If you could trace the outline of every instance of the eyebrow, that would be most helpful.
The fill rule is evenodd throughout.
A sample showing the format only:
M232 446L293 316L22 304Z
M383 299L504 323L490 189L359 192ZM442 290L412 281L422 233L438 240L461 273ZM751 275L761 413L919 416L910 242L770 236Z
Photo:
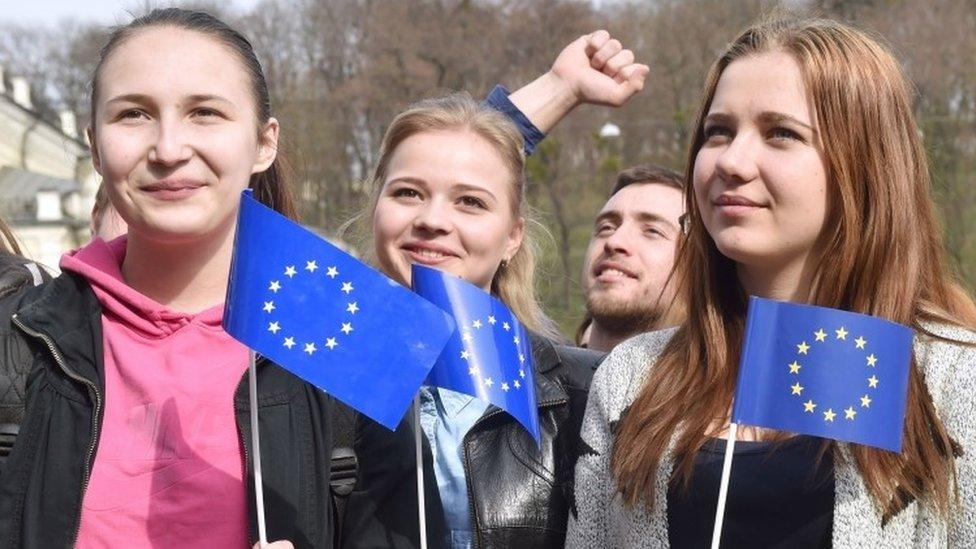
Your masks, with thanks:
M813 134L817 135L817 131L813 126L785 113L774 111L763 111L759 116L759 120L767 124L790 123L805 128ZM727 113L719 112L710 113L705 117L705 122L716 122L726 124L731 124L735 122L735 118Z
M815 135L817 134L817 130L813 126L798 119L790 115L784 113L772 111L765 111L760 114L760 120L772 124L774 124L786 122L800 126L806 129Z
M463 192L478 192L486 194L494 201L498 201L497 197L490 191L483 187L471 184L460 182L454 184L455 190L459 189ZM385 188L397 183L407 183L427 187L428 185L426 181L420 178L409 176L401 176L387 181L384 186Z
M664 217L654 213L648 212L638 212L634 217L640 222L647 223L647 222L664 224L675 230L678 230L678 225L676 221L672 221ZM619 225L622 221L623 217L618 210L609 210L598 215L594 222L594 227L603 221L610 221Z
M105 102L108 104L123 102L139 103L141 104L153 102L149 95L134 93L116 96ZM186 98L189 103L201 103L209 101L217 101L233 105L234 103L228 99L222 96L214 94L194 94Z

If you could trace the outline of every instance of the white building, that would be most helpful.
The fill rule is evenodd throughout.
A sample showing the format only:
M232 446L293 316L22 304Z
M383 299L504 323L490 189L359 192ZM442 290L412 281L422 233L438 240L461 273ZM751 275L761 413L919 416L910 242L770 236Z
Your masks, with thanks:
M46 266L56 269L60 255L87 242L90 238L89 227L90 213L99 180L91 165L88 147L79 135L74 115L64 111L57 122L45 118L34 108L29 81L22 77L7 77L0 66L0 214L16 235L25 255Z

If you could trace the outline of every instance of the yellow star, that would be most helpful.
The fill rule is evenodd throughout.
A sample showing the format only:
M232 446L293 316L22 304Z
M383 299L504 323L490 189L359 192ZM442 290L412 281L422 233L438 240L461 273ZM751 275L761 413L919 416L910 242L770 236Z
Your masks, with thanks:
M867 380L870 388L876 388L879 380L874 376L873 375Z
M818 330L818 331L814 333L817 342L825 342L825 341L827 334L821 329Z
M867 361L867 365L872 367L876 366L877 358L872 354L866 357Z
M813 413L817 405L811 399L804 403L804 411L807 412Z
M844 410L845 414L845 419L853 420L854 419L857 412L852 408L854 407L848 407L850 408Z
M792 386L791 387L793 396L794 395L799 395L803 392L804 387L798 383L797 383Z
M791 364L788 365L790 369L790 373L793 374L798 374L801 367L801 365L794 360Z
M859 336L855 341L856 347L858 349L864 349L867 342L864 338Z
M867 396L869 395L865 395L860 398L862 407L869 408L871 401L871 399Z
M808 354L809 346L805 341L797 345L799 355L800 354L804 354L804 355Z
M847 336L849 332L845 330L843 326L839 329L835 331L837 339L842 340L846 340L846 336Z
M828 409L824 414L825 418L824 417L825 421L828 421L833 422L835 417L836 417L836 413L833 412L832 409Z

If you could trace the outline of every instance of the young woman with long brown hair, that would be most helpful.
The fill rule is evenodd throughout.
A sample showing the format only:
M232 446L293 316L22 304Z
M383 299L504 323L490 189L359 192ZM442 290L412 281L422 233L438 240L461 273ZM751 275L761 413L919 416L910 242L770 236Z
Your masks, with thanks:
M911 369L902 453L759 429L740 430L727 507L723 546L855 547L972 546L976 543L976 432L972 415L976 408L976 306L947 272L922 140L912 114L910 88L895 59L884 46L857 29L828 20L784 20L757 24L734 40L711 69L689 151L687 172L690 231L680 251L674 275L688 304L688 318L678 329L642 335L616 348L594 377L582 433L585 451L576 468L576 516L570 520L569 547L707 546L711 534L724 442L735 385L748 295L833 307L885 318L915 328L916 348Z

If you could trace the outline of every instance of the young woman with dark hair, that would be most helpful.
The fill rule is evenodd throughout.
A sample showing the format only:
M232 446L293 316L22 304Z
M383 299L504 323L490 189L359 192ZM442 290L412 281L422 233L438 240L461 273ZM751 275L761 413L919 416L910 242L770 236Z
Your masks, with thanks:
M220 328L241 190L251 188L261 202L292 218L296 212L283 176L277 147L279 127L271 112L266 81L251 45L243 35L208 14L178 9L158 9L117 29L103 48L92 81L90 138L93 160L110 200L128 226L128 234L108 242L98 239L61 259L62 274L51 283L22 294L12 320L4 318L1 332L7 348L19 351L5 356L3 368L28 370L25 415L21 431L0 476L0 545L7 547L245 547L257 539L246 378L249 351ZM268 529L271 539L287 539L302 547L328 547L333 537L328 482L331 445L327 395L263 358L258 364L258 394Z

